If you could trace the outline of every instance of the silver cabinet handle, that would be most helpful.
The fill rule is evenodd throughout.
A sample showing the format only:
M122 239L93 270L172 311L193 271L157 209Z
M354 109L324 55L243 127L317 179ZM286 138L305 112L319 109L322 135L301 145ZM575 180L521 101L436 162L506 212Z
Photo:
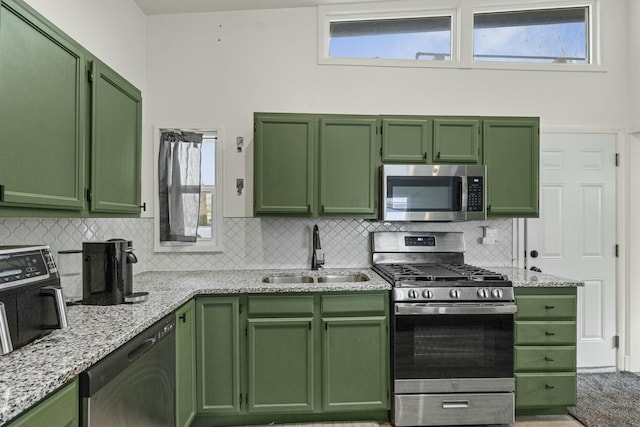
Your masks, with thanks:
M442 408L445 409L453 409L468 408L469 406L469 401L461 400L456 400L454 401L442 401Z

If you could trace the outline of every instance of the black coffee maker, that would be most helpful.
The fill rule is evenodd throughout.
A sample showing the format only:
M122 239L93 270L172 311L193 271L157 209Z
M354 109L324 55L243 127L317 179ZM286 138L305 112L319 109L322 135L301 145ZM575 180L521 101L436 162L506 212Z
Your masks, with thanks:
M91 242L83 242L82 250L83 254L83 296L82 303L90 305L113 305L128 302L141 302L146 298L147 292L133 293L133 264L137 262L137 258L133 252L132 242L124 239L112 239L107 241Z

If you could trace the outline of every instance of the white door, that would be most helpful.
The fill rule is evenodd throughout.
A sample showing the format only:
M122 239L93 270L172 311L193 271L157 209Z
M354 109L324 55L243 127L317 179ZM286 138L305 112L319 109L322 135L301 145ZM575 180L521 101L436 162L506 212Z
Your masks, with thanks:
M577 335L577 368L616 367L616 349L613 341L616 331L616 260L615 256L616 234L616 181L615 158L616 136L612 134L541 134L540 149L540 219L526 219L526 268L535 267L546 273L585 281L585 286L578 289Z

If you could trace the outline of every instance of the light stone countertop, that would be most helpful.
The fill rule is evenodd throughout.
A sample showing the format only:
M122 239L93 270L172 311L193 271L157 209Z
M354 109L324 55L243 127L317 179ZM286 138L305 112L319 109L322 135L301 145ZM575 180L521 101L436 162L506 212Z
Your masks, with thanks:
M150 292L147 300L141 303L110 306L94 306L76 305L68 307L69 328L62 330L54 330L51 334L0 358L0 426L4 424L35 404L141 332L197 295L216 294L375 291L388 291L392 288L387 282L368 268L356 269L323 269L319 271L301 270L254 270L145 272L134 276L134 292ZM371 281L343 283L269 284L261 283L264 275L326 275L351 274L359 271L370 277ZM583 286L582 282L514 268L488 267L498 273L507 274L516 286Z
M48 335L11 353L0 357L0 425L3 425L94 364L163 317L173 312L196 295L215 294L366 291L387 291L391 289L390 285L368 268L358 269L324 269L319 271L301 270L253 270L172 272L147 272L135 275L133 288L134 292L149 292L147 300L141 303L104 306L75 305L67 307L69 327L63 330L55 330ZM262 284L262 277L269 274L292 275L302 274L313 276L321 275L350 274L360 271L370 277L371 281L348 283Z
M579 280L571 279L532 271L521 268L501 267L487 267L488 269L498 273L507 275L512 282L514 287L579 287L584 286L584 282Z

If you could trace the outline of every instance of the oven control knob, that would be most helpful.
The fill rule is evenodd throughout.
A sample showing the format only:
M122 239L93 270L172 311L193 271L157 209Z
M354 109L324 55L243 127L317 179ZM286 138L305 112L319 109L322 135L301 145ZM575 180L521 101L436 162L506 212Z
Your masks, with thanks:
M409 298L414 299L418 298L419 296L418 290L412 289L408 291L408 294Z
M425 299L432 299L434 295L433 296L433 291L429 289L425 290L424 290L422 294Z
M488 298L489 294L488 290L484 288L480 288L479 290L478 288L477 294L479 298Z
M458 289L451 289L449 295L450 293L450 297L456 299L460 298L460 290Z
M503 293L502 289L496 288L491 290L491 294L493 298L499 299L503 298Z

